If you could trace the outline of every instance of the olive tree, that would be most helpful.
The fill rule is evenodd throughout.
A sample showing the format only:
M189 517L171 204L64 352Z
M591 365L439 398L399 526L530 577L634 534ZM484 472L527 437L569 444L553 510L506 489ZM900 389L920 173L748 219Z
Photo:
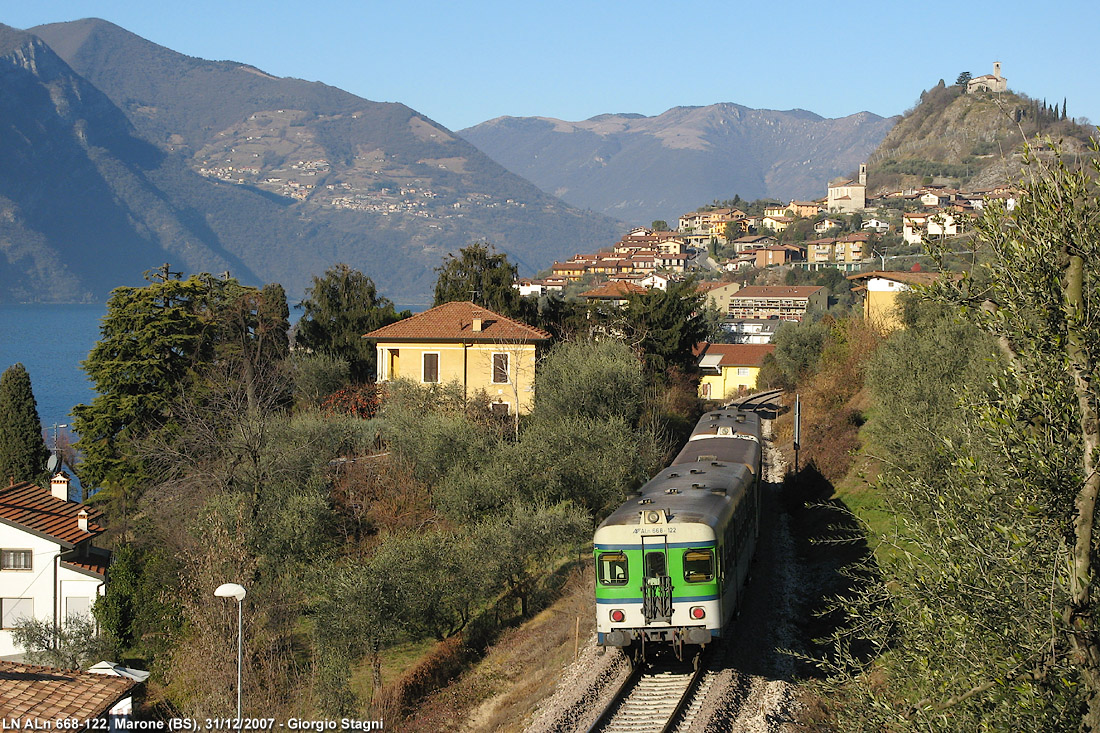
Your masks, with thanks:
M1014 210L992 204L974 226L975 268L961 277L942 278L927 295L952 307L995 344L1003 361L977 389L958 373L969 361L958 349L982 350L982 339L956 341L953 354L930 349L909 364L914 373L934 374L936 359L956 363L956 375L928 386L951 391L960 406L943 435L920 418L895 424L913 444L934 445L941 455L939 468L888 460L879 487L897 521L879 537L882 580L844 604L863 644L883 653L867 666L852 639L838 639L835 674L858 683L838 688L850 707L841 716L845 729L874 730L903 727L930 729L1100 730L1100 649L1095 519L1100 477L1096 463L1100 449L1100 325L1100 203L1097 198L1095 157L1087 166L1071 166L1057 155L1045 161L1030 158L1020 199Z

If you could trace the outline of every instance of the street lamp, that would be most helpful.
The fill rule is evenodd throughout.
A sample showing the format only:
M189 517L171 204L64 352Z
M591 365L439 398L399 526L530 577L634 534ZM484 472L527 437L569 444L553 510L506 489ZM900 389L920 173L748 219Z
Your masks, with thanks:
M241 697L242 665L242 641L243 637L242 614L242 602L246 595L245 587L235 583L223 583L214 592L215 597L232 598L238 600L238 626L237 685L237 718L238 724L242 718Z

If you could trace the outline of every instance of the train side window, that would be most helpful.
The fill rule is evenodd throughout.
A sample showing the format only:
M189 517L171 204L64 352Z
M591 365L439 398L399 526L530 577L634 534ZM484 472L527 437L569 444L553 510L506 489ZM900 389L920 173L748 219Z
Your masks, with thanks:
M683 563L685 580L689 582L704 582L714 580L714 558L713 551L709 549L689 549L684 552Z
M618 551L617 553L600 553L598 563L600 584L615 586L625 585L628 580L628 566L626 554Z

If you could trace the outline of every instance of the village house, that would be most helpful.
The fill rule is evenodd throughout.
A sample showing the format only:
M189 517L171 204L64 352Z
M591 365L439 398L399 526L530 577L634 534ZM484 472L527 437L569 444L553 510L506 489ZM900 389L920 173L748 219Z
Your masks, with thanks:
M775 319L801 321L810 308L824 310L828 303L828 290L822 286L749 286L743 288L731 298L728 315L735 320L760 319Z
M890 226L888 222L875 218L865 220L862 224L861 229L868 230L881 234L889 231Z
M26 619L45 621L57 629L73 616L89 616L94 602L104 591L110 555L109 551L93 546L92 541L104 531L101 512L69 500L70 477L64 472L58 472L51 480L49 490L28 482L13 482L0 490L0 639L0 659L20 661L24 650L16 645L12 633Z
M821 205L816 202L799 201L793 200L787 205L787 210L791 211L796 217L807 218L811 218L817 216L821 211Z
M791 217L783 215L765 215L761 221L761 227L778 233L783 231L789 227L795 220Z
M793 262L800 262L806 259L805 249L801 246L789 244L782 244L762 248L755 250L756 261L755 266L762 269L770 266L787 264Z
M739 238L730 243L737 254L743 254L763 247L772 246L778 244L778 240L774 237L770 235L752 235Z
M697 291L705 295L705 303L723 315L728 313L731 298L742 287L740 283L728 283L715 281L699 283L697 287Z
M847 276L853 285L852 293L863 294L864 319L885 331L896 330L902 326L897 309L897 298L900 293L908 291L913 285L929 286L939 279L938 273L905 271L901 272L874 271Z
M469 302L449 302L368 333L362 337L374 341L377 355L377 382L386 382L405 377L421 385L441 384L454 381L461 384L465 398L471 398L480 391L486 393L494 410L509 413L528 413L533 406L535 365L538 352L550 342L551 334Z
M746 344L766 344L771 343L778 328L784 322L777 319L745 319L747 320L727 321L722 324L722 328L730 334L729 339L731 343Z
M715 344L703 342L695 346L694 352L700 372L699 395L701 399L724 401L749 393L756 388L759 371L765 357L775 350L775 346L768 344Z
M930 214L907 213L903 214L903 241L908 244L921 244L923 236L934 237L943 237L956 236L960 230L954 215L949 213L939 212Z
M527 278L522 278L513 283L513 287L517 289L521 297L525 297L529 296L540 297L546 293L546 289L544 281Z
M635 283L648 289L653 289L666 290L668 285L671 280L668 276L653 272L637 280Z
M843 222L835 219L825 218L814 224L814 231L817 233L822 234L832 229L839 229L843 227Z
M580 294L589 303L603 303L621 307L627 304L631 295L645 294L648 289L641 285L620 281L613 281L601 285L593 289Z

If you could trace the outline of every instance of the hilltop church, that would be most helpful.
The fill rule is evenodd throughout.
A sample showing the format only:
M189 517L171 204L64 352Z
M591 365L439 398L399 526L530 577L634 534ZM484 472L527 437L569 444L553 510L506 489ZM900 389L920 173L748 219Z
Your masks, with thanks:
M1007 79L1001 75L1001 66L1000 62L993 62L993 75L984 75L970 79L967 83L967 93L972 93L980 91L986 91L999 93L1007 91Z

